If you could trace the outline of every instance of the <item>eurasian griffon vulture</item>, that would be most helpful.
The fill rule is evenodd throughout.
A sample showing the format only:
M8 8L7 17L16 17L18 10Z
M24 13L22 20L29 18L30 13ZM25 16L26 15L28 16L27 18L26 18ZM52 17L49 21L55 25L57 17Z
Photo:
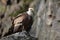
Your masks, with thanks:
M34 9L33 8L29 8L28 11L18 15L18 16L13 19L12 26L9 30L10 31L3 36L6 36L10 34L12 34L18 32L22 32L20 31L25 30L29 35L29 32L33 23L33 13Z

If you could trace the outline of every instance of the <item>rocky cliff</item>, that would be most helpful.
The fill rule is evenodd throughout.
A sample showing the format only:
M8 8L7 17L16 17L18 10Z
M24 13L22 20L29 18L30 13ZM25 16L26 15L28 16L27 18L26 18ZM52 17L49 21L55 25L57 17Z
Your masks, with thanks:
M20 14L21 13L27 11L27 10L29 7L33 7L35 10L34 11L35 13L34 16L35 14L34 18L34 22L32 26L32 28L30 32L31 36L28 36L24 33L26 32L17 33L13 34L13 35L1 38L0 40L37 40L36 38L38 38L38 40L55 40L60 40L60 0L0 0L0 37L3 33L3 36L7 31L8 33L8 31L12 24L12 22L11 18L13 18ZM20 36L19 37L19 35L20 35ZM21 35L22 35L22 36L21 37Z

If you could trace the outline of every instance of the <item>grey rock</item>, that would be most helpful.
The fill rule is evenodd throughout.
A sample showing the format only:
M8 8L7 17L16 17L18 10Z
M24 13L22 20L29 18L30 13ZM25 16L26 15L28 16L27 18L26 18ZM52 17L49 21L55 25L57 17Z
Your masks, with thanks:
M35 40L37 39L31 36L27 36L23 30L23 32L19 32L8 36L1 38L0 40ZM22 35L23 35L23 36L22 37Z

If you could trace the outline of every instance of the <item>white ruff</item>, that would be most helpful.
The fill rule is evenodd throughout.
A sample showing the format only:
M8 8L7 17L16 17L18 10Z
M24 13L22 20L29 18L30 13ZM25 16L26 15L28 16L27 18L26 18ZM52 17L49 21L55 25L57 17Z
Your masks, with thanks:
M33 15L33 13L30 9L28 12L27 10L27 14L31 16Z

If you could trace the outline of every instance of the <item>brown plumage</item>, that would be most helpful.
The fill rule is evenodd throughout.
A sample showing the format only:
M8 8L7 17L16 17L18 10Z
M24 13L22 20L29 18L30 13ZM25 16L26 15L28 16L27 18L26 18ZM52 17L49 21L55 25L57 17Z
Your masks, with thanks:
M22 13L24 14L21 14L14 18L14 21L13 19L12 25L8 32L9 33L7 33L3 36L6 36L14 33L21 32L22 32L22 30L25 30L28 34L30 30L33 23L33 19L32 16L31 16L26 13ZM24 26L24 29L23 28Z
M29 11L27 12L23 12L25 13L20 14L17 16L12 20L12 25L10 29L9 27L8 33L5 34L4 36L5 36L18 32L22 32L20 31L25 30L28 34L30 30L33 23L33 19L32 12L29 8Z
M14 20L14 32L22 31L23 27L25 27L23 28L27 31L29 31L33 22L33 20L32 16L31 16L26 13L22 14L21 15L16 17Z

